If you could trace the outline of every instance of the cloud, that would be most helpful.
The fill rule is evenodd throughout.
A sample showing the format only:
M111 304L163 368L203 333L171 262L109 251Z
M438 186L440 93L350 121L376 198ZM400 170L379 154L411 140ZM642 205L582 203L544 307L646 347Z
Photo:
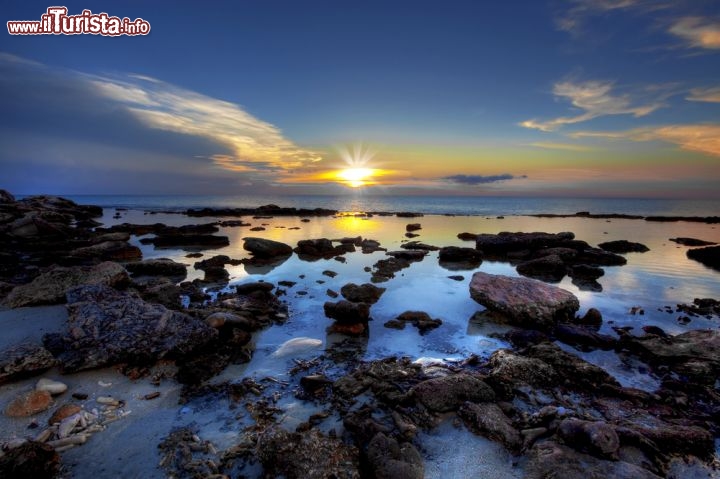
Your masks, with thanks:
M585 152L594 151L598 149L596 148L584 145L572 144L568 143L548 142L536 142L528 144L528 146L547 149L560 150L574 151L579 152Z
M690 90L690 95L686 99L690 101L720 103L720 87L716 87L712 88L697 88Z
M708 49L720 49L720 22L715 22L699 17L685 17L680 19L669 28L669 32L683 39L689 47Z
M440 179L454 183L468 185L475 185L492 183L520 178L526 178L525 174L521 176L516 176L509 174L491 175L487 176L479 175L469 175L460 174L443 177Z
M634 105L629 94L616 95L612 93L614 86L613 82L607 81L591 81L579 82L565 81L554 84L553 93L556 97L569 100L574 107L583 112L575 116L561 117L544 121L534 119L523 121L519 125L527 128L536 129L547 132L553 131L565 125L585 122L601 116L628 114L637 117L645 116L664 106L663 100L667 97L667 93L660 93L658 98L640 105Z
M720 124L691 124L689 125L672 125L657 127L638 128L625 131L609 132L574 132L570 136L576 138L600 138L637 141L661 141L677 145L683 150L696 152L720 158Z
M573 34L577 34L581 33L588 18L595 15L604 14L608 12L640 8L645 11L649 9L655 9L666 7L656 1L652 4L653 0L570 0L569 2L572 6L563 12L556 20L556 24L559 29Z

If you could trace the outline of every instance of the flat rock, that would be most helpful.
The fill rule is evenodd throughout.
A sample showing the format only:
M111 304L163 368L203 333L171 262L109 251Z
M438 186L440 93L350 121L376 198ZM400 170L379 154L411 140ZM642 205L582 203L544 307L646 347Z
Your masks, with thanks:
M152 259L126 264L125 267L128 271L134 275L143 276L157 276L180 277L184 278L187 274L187 269L186 265L179 263L167 258L159 258L157 259Z
M127 272L121 265L113 262L105 262L89 267L55 267L37 277L30 283L15 287L10 293L5 300L6 305L13 308L24 306L51 304L56 304L64 302L66 293L69 289L79 285L104 285L114 287L119 287L127 284L129 280Z
M5 409L5 414L10 417L25 417L33 415L48 409L52 403L52 398L50 393L46 391L41 391L33 390L23 394L13 400Z
M243 248L248 251L253 255L257 257L267 258L281 256L287 256L291 255L293 251L291 247L284 243L257 237L245 237Z
M579 308L579 301L573 294L563 289L535 280L527 278L519 278L476 272L470 283L470 294L473 299L490 310L498 312L505 316L508 322L521 326L535 328L552 328L558 321L571 319Z
M628 240L618 240L614 241L611 241L598 244L601 249L615 253L619 253L640 252L640 253L649 251L649 248L645 245L640 243L627 241Z
M71 289L67 295L69 316L67 334L47 334L43 339L45 347L53 353L60 363L61 371L66 373L124 362L134 363L151 362L166 357L177 357L185 355L206 344L217 336L217 331L200 320L179 312L169 310L161 305L147 303L135 295L118 291L103 285L86 285Z
M676 238L670 238L669 240L678 244L686 246L694 247L705 246L716 245L717 243L694 238L686 237L678 237Z

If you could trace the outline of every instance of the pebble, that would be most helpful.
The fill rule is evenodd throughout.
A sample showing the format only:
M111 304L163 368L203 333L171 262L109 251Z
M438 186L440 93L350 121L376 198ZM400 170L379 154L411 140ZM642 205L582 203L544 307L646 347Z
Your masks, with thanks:
M76 414L81 411L81 407L75 404L64 404L55 410L51 416L48 420L48 425L52 425L56 423L60 423L62 421L66 418Z
M111 397L107 396L99 396L96 398L96 402L100 404L112 406L119 406L120 402L117 400Z
M50 379L44 378L40 378L36 384L35 389L38 391L46 391L52 395L58 395L63 393L69 389L67 385L61 382Z

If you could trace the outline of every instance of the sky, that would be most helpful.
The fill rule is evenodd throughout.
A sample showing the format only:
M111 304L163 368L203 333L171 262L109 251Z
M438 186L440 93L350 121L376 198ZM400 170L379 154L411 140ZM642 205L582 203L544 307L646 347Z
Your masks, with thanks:
M0 187L18 194L343 194L348 193L579 197L720 198L720 3L716 0L632 0L372 1L354 2L291 0L189 2L105 1L63 2L72 16L85 10L150 22L150 34L138 36L0 34ZM4 1L3 21L40 20L52 4L32 1Z

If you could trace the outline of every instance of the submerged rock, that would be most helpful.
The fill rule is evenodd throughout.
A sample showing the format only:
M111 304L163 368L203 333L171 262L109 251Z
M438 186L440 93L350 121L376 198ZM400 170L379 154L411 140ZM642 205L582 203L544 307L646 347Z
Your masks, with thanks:
M716 245L718 243L687 237L678 237L676 238L670 238L669 240L681 245L693 247L704 246Z
M69 315L67 334L47 334L43 339L45 346L56 356L63 372L70 372L124 362L134 364L152 362L165 357L185 355L206 344L217 336L217 332L202 321L181 313L169 310L161 305L147 303L135 295L117 291L103 285L80 286L70 290L67 295Z
M63 303L68 290L79 285L104 285L114 287L121 287L129 282L127 271L119 264L112 262L105 262L91 267L54 267L36 278L31 283L15 287L5 299L5 304L12 308L24 306Z
M573 294L565 290L529 278L517 278L500 275L494 275L482 272L478 272L473 275L470 285L470 294L473 299L490 310L499 312L505 316L508 322L521 326L535 328L552 328L558 321L571 319L579 308L579 301Z
M630 242L626 240L618 240L614 241L606 242L598 244L601 249L615 253L619 253L640 252L640 253L649 251L649 248L643 244L635 242Z

